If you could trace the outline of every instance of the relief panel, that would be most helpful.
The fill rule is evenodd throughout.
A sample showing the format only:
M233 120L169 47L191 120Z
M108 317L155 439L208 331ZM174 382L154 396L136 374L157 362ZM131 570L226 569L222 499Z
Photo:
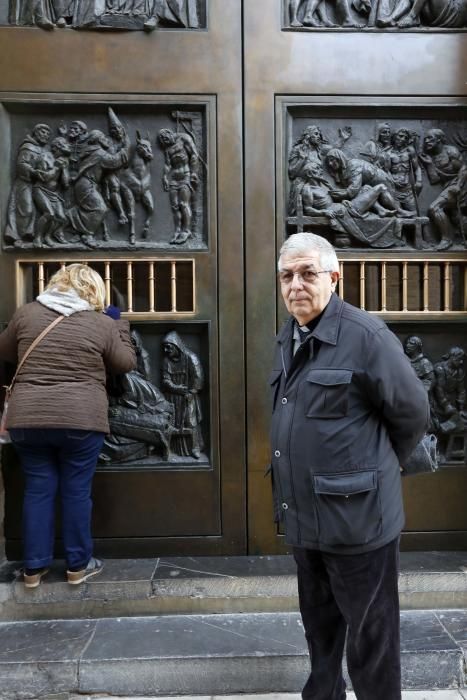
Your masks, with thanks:
M210 468L210 434L208 326L204 324L132 324L131 336L137 355L137 367L134 371L108 380L110 433L106 438L99 460L99 469L191 469Z
M287 29L304 30L334 30L339 29L411 31L418 30L424 31L441 30L465 30L467 26L467 0L283 0L283 27Z
M138 104L55 104L41 105L4 103L2 127L5 150L2 161L11 165L8 192L1 192L2 210L3 247L5 251L28 250L204 250L208 246L207 199L208 156L207 151L207 105L174 104L170 105Z
M138 30L151 31L164 28L191 29L198 29L206 27L206 0L9 0L5 0L0 9L0 24L15 26L36 26L46 30L71 28L81 30Z
M370 107L316 108L302 106L286 108L284 183L285 231L287 235L302 230L313 230L324 235L338 248L367 250L376 249L439 251L452 250L465 250L467 246L467 123L459 108L374 108Z
M460 324L454 324L447 330L444 324L421 324L411 324L410 333L400 325L392 328L398 335L417 375L423 383L429 396L430 406L430 424L427 432L435 434L438 439L439 462L443 465L454 465L463 466L467 464L467 429L465 355L465 332Z

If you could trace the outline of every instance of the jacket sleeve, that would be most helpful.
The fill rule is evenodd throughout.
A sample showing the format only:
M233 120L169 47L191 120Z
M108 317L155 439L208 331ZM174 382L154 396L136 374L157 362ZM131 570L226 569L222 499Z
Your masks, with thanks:
M428 427L430 412L428 395L422 381L418 378L397 337L387 328L381 328L374 336L368 354L368 361L366 366L370 400L381 416L387 430L401 467L411 454Z
M106 321L110 327L108 335L108 339L103 357L106 368L110 373L121 374L131 371L136 367L136 353L130 338L129 325L128 321L124 320L114 320L106 317Z
M16 315L12 319L5 330L0 335L0 359L16 365L18 359L17 346L17 336Z

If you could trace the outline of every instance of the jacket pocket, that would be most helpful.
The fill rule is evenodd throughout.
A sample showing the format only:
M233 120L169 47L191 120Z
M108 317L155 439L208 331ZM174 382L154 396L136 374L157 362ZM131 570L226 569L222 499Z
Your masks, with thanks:
M316 498L319 533L319 542L329 545L362 545L370 542L381 534L382 526L381 508L376 470L365 471L334 475L313 475L313 481Z
M282 369L278 370L272 370L269 378L269 382L271 389L272 407L273 412L276 405L280 384L280 380L282 373Z
M347 415L349 387L352 380L353 371L348 369L332 369L314 369L310 370L306 378L309 384L308 388L309 396L307 399L307 416L321 418L337 418Z

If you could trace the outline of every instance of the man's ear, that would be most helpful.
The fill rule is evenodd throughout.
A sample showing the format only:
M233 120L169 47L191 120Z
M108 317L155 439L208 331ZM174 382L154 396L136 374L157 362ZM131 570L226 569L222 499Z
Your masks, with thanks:
M339 278L339 272L335 271L334 271L329 274L331 274L332 286L333 290L334 290L338 282Z

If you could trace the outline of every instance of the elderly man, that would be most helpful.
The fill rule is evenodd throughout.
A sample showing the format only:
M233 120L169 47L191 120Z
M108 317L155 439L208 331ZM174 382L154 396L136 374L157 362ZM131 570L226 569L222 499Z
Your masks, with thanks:
M429 420L428 397L399 342L383 321L342 301L335 293L340 268L333 248L325 239L308 232L290 236L281 248L278 270L283 298L290 316L278 336L271 380L273 405L272 430L272 474L276 514L284 521L286 540L291 547L297 564L300 608L312 662L312 671L302 693L304 700L345 700L345 686L341 666L347 634L347 664L357 700L396 700L401 697L398 585L398 543L404 519L399 472L421 437Z

